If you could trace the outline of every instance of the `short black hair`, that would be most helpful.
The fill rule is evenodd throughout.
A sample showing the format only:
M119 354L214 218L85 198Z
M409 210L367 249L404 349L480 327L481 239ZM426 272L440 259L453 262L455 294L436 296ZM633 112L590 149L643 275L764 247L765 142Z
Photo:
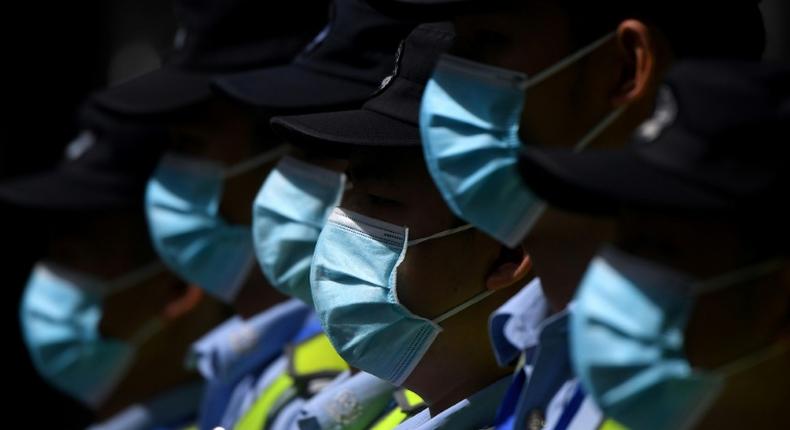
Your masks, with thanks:
M702 58L758 60L763 56L766 43L766 33L763 17L759 8L759 0L739 0L728 2L705 0L606 0L594 2L589 0L558 0L569 16L576 45L580 47L614 30L622 20L633 18L659 29L668 40L674 55L679 59Z

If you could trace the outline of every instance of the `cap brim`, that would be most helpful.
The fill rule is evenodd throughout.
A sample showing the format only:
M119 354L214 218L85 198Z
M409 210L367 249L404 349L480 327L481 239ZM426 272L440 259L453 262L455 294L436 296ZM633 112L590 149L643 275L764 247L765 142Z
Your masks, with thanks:
M528 187L551 205L575 212L606 215L614 215L623 209L649 210L661 213L702 213L727 210L729 199L704 185L682 177L678 174L660 166L641 155L632 147L615 150L589 150L577 153L567 150L532 148L526 150L520 160L521 175ZM683 133L669 133L661 138L684 139Z
M117 114L135 116L154 116L171 114L207 101L211 96L209 75L189 72L173 67L164 67L107 89L94 95L94 100L97 106Z
M6 182L0 185L0 201L10 206L36 210L64 211L133 209L142 206L143 188L142 184L132 184L128 181L120 180L109 175L83 173L79 175L60 169L49 172Z
M161 129L137 126L130 123L102 123L101 127L92 126L84 130L65 150L66 158L56 167L40 172L0 182L0 200L11 206L39 210L106 210L138 208L142 206L145 185L166 147L166 135ZM90 111L84 115L92 116Z
M376 89L372 84L344 79L319 73L295 64L277 67L224 76L213 81L212 85L215 90L245 105L275 112L305 112L336 107L349 107L363 102Z
M419 129L416 125L388 117L376 112L362 109L357 110L282 117L276 117L271 122L273 131L283 137L289 142L298 146L307 146L314 147L331 145L349 147L361 146L372 147L416 147L421 145Z

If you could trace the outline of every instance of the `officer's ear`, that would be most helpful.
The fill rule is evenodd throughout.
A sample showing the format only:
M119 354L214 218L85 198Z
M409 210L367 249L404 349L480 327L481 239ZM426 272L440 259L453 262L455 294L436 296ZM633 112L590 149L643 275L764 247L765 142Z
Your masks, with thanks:
M532 267L532 263L530 255L526 251L524 245L520 245L513 250L505 246L500 246L500 253L486 279L486 288L493 291L515 286L523 286L527 277L531 271Z
M620 63L620 75L617 85L612 94L612 100L615 105L622 106L647 97L659 80L657 74L659 59L662 46L658 40L659 36L644 23L633 18L620 23L616 33L616 41Z
M167 304L162 313L163 317L167 320L175 320L189 313L199 305L204 296L204 292L198 287L193 285L189 285L184 288L181 294L175 297Z

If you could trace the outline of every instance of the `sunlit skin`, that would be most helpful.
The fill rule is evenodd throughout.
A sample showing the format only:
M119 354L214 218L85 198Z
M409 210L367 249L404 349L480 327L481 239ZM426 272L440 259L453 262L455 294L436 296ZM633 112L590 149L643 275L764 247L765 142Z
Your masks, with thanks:
M197 374L184 368L184 358L191 344L198 338L228 316L227 307L205 295L198 288L186 285L168 272L164 272L125 290L114 292L103 299L100 329L102 336L129 341L149 320L158 319L163 322L162 329L141 345L130 368L112 394L96 411L98 418L105 418L132 404L145 401L157 394L197 378ZM50 243L45 260L89 275L97 279L110 281L158 260L147 238L147 228L142 212L97 215L83 228L60 230Z
M699 280L708 280L755 264L784 258L783 266L767 276L700 296L694 305L686 330L685 350L692 367L713 371L774 345L790 345L790 266L785 258L769 252L760 239L756 239L732 221L707 217L672 217L628 211L618 219L616 244L629 253L658 263ZM786 412L787 400L790 396L790 352L785 351L783 355L774 356L727 380L724 391L701 425L702 429L733 428L786 428L789 422Z
M530 265L529 257L521 250L510 250L478 231L471 230L451 236L423 243L409 248L397 274L397 294L402 304L415 314L428 318L433 318L487 290L498 290L496 294L442 323L443 330L404 385L424 398L433 413L437 413L504 377L513 370L497 366L491 349L487 329L488 316L526 283ZM349 175L354 187L347 193L342 206L347 209L397 225L408 226L410 239L425 237L463 224L451 214L427 172L420 148L381 150L361 150L351 155Z

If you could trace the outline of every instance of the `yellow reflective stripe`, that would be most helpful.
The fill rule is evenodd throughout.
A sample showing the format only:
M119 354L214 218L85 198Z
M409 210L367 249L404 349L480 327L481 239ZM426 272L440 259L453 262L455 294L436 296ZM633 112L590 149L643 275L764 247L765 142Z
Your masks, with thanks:
M408 406L413 407L413 408L424 404L424 400L417 394L409 390L404 390L403 393Z
M186 427L185 427L181 430L199 430L197 424L193 424L193 425Z
M600 427L600 430L628 430L627 427L626 427L611 419L606 419L602 424Z
M322 334L310 339L296 346L294 352L292 359L292 367L296 375L301 376L327 372L335 372L339 373L349 369L348 365L336 352L326 335Z
M424 404L423 399L417 394L409 390L403 389L396 393L396 399L401 406L396 407L373 425L369 430L392 430L400 424L414 412L418 408ZM402 405L405 400L406 405Z
M402 408L397 407L390 412L368 430L391 430L398 426L408 415L400 409Z
M269 412L280 396L284 394L288 389L294 385L293 379L287 374L282 374L262 393L251 407L237 423L234 428L236 430L259 430L264 428Z

